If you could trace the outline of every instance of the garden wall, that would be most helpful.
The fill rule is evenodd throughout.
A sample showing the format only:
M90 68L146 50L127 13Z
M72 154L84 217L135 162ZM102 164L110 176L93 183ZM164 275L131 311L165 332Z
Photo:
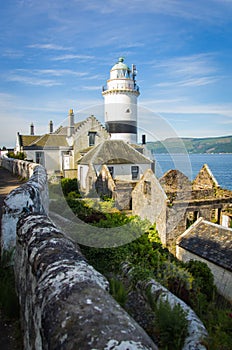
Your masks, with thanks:
M16 226L19 219L23 213L30 212L36 212L48 214L49 199L47 177L46 170L41 166L37 164L25 161L6 158L2 158L1 166L7 169L13 174L25 179L30 179L12 191L4 200L2 212L2 220L1 224L2 228L1 237L1 248L4 250L9 250L15 246L16 234Z
M77 349L99 349L112 350L117 349L140 350L157 350L156 346L141 327L127 314L111 296L108 291L109 287L107 280L85 261L76 243L59 230L48 217L48 196L46 172L43 167L30 163L8 159L1 164L15 174L25 177L31 176L27 183L12 191L5 199L3 211L3 249L10 249L15 246L14 266L17 292L19 298L24 347L28 350Z

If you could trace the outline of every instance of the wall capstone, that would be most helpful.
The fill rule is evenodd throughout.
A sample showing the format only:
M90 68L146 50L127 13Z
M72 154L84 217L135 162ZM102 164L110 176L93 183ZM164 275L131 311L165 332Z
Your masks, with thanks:
M151 289L151 294L154 298L158 298L158 300L163 300L163 301L167 300L172 307L175 305L179 304L186 313L186 318L188 322L188 335L183 346L182 350L206 350L207 348L203 345L202 341L209 336L203 324L192 309L181 300L174 295L170 292L164 287L154 280L150 280L148 284L150 285Z
M147 297L145 292L149 287L151 295L158 304L160 300L164 301L168 301L171 307L175 305L179 304L182 309L187 313L186 318L188 322L188 335L185 340L184 346L183 346L182 350L208 350L205 346L202 341L208 337L208 333L201 320L197 316L193 310L184 302L173 294L159 283L153 279L148 280L150 281L142 282L142 281L137 284L137 287L146 300ZM122 267L124 274L130 277L134 268L125 263Z
M27 176L31 178L19 187L10 192L10 194L4 199L2 211L2 216L1 249L4 250L10 250L15 246L16 234L16 226L20 216L27 212L36 212L48 214L49 199L48 190L47 176L45 168L37 164L24 161L6 158L3 158L1 165L16 175L23 177Z

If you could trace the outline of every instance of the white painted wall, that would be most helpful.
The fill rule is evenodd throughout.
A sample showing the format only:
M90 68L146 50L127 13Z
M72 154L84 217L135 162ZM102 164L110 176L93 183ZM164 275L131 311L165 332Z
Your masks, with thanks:
M112 166L114 169L113 179L117 180L126 181L131 181L132 179L131 167L134 166L139 166L139 172L137 181L140 179L146 170L151 168L151 165L149 164L135 164L131 163L133 164L113 164L108 166ZM102 167L102 164L98 164L100 165L95 165L96 174L99 175L100 172Z
M88 165L78 165L78 179L80 186L81 189L85 190L86 188L86 181L88 170L89 169Z
M34 163L36 160L36 152L43 152L44 154L44 166L49 174L53 174L56 171L62 171L63 169L63 157L64 155L67 151L67 149L43 149L41 150L28 150L26 151L27 157L28 160L32 160Z
M224 268L219 266L188 251L178 245L176 247L176 257L181 260L185 262L189 261L190 260L196 260L201 261L207 264L213 274L214 278L214 282L220 294L224 296L225 298L231 302L232 302L232 272L229 271Z

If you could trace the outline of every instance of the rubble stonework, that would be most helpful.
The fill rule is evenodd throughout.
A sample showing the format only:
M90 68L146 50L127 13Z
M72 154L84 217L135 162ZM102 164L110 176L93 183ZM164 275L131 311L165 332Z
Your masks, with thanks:
M4 228L3 245L5 249L9 249L16 244L14 263L16 286L20 304L21 322L23 333L24 348L28 350L64 349L73 350L97 349L114 350L118 349L141 350L158 350L156 346L145 332L119 305L111 296L108 291L108 281L90 265L86 261L76 244L56 227L46 214L48 210L47 178L45 169L39 165L30 166L25 162L19 162L25 171L28 167L33 170L29 181L10 193L4 202ZM8 159L5 164L10 171L22 168L17 165L17 161Z
M149 280L139 281L136 286L136 287L139 292L144 298L149 305L151 298L158 304L162 301L169 301L168 302L172 308L176 305L179 305L181 309L185 312L188 323L188 334L185 340L182 350L206 350L206 346L204 344L204 339L208 338L208 333L205 327L202 322L191 308L183 301L176 296L154 279L147 279ZM133 267L126 263L122 267L123 274L130 280L133 275ZM148 299L148 289L149 291L149 302Z
M212 174L208 166L205 164L200 171L192 183L188 179L184 174L177 170L169 170L158 180L153 173L146 171L137 184L132 194L132 211L133 215L139 215L142 219L147 218L154 224L155 222L163 245L170 247L174 246L179 236L199 217L203 217L207 220L222 224L223 218L223 213L228 214L228 222L232 221L227 209L231 206L232 198L232 191L221 188ZM148 193L147 189L147 183L151 186ZM162 191L159 189L162 185Z
M48 213L49 198L48 191L48 187L46 170L41 166L37 164L28 162L26 161L3 158L1 165L14 174L24 178L29 178L28 181L15 189L4 199L2 217L2 223L1 242L3 250L9 250L15 246L16 234L16 226L19 219L22 214L28 212Z
M108 281L98 272L88 264L75 243L69 239L55 227L47 216L38 214L27 214L19 220L17 230L17 240L15 258L15 272L17 289L20 301L22 322L24 334L24 348L28 350L33 349L37 350L46 349L112 349L128 349L139 350L158 349L144 331L117 303L108 292Z

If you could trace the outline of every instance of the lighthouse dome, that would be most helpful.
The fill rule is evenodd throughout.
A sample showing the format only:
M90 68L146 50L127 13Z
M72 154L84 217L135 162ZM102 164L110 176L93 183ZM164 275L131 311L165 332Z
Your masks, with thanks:
M121 78L130 78L131 69L124 63L124 59L125 58L121 57L117 60L119 61L112 67L110 77L112 78L110 79Z
M121 57L117 60L119 61L113 66L111 70L120 70L118 69L130 70L128 66L124 63L124 59L125 58Z

